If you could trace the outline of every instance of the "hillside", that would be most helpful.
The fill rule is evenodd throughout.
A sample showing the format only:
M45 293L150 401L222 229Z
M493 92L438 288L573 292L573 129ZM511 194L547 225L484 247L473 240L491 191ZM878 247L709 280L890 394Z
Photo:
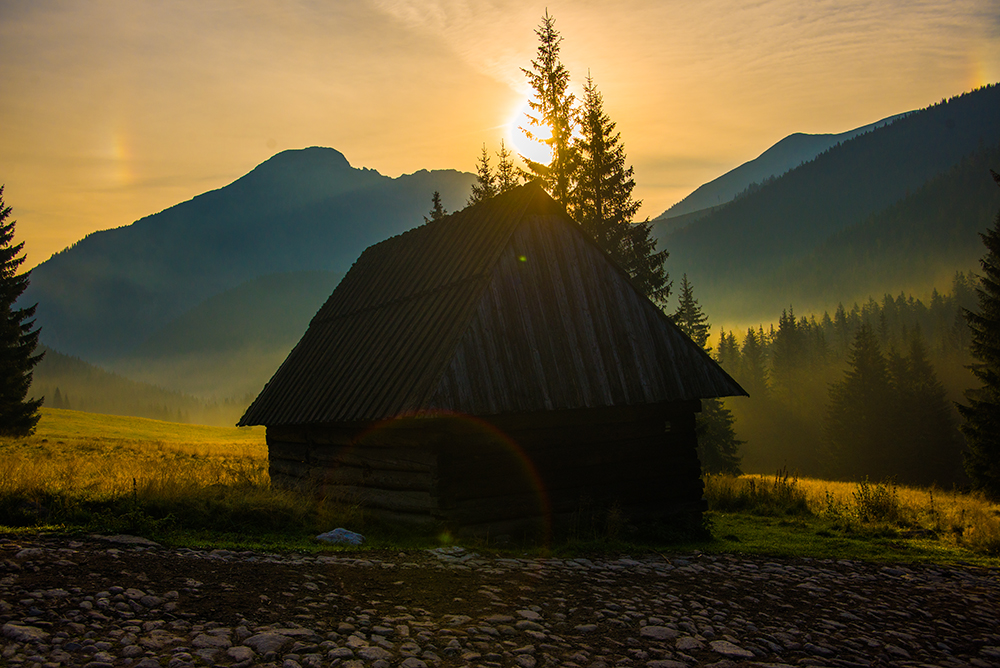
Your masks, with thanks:
M430 206L431 192L440 190L445 206L452 210L466 200L474 175L453 171L422 171L392 179L368 169L355 169L337 150L316 147L279 153L230 185L201 195L127 226L95 233L36 267L21 303L38 303L37 315L45 345L101 363L119 358L186 311L213 296L262 275L290 271L345 272L365 247L421 223Z
M65 355L49 348L41 347L45 354L43 359L35 368L28 397L45 397L45 407L69 409L91 413L133 416L172 421L233 426L253 397L240 401L206 402L191 396L127 378L90 364L78 358Z
M205 398L255 397L304 333L310 321L343 277L343 273L312 271L271 274L260 277L210 298L178 317L146 339L129 354L111 363L111 368L131 378Z
M1000 86L989 86L912 113L892 123L838 145L755 191L719 208L681 230L667 232L661 223L654 227L661 246L671 252L667 267L674 277L686 272L698 289L701 302L707 311L728 319L752 319L787 305L798 292L770 278L772 273L800 261L833 236L904 199L934 177L948 171L972 153L1000 143ZM843 294L845 285L828 284L829 292ZM933 255L939 251L932 246L921 250Z
M795 133L784 138L772 146L755 159L747 162L702 186L658 216L655 220L671 220L672 229L678 229L702 217L715 208L732 200L738 195L810 160L836 145L862 134L891 123L905 115L901 114L840 134L815 134Z
M887 208L832 236L806 256L774 271L762 284L763 295L784 292L787 299L796 304L810 302L830 308L839 301L864 300L869 294L911 292L928 295L935 286L947 285L956 270L979 270L978 260L986 252L978 234L990 226L1000 208L1000 192L988 171L1000 165L1000 147L999 143L968 156L946 173L938 175L911 194Z

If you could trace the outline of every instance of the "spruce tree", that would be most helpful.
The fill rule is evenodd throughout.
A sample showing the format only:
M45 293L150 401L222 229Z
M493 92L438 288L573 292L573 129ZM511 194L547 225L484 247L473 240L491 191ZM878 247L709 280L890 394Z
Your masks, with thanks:
M740 462L739 447L744 443L737 439L734 427L735 419L730 410L725 407L719 398L702 399L702 412L697 416L696 427L698 442L698 454L704 471L714 473L740 474ZM682 279L678 310L671 316L673 322L696 343L709 353L711 349L707 346L710 330L708 319L693 294L693 287L685 274Z
M976 290L978 300L978 311L964 309L965 316L971 330L971 352L976 361L970 368L981 383L981 387L967 390L965 394L968 405L959 405L959 410L965 421L961 431L966 435L968 450L965 457L965 469L974 487L994 499L1000 499L1000 212L998 212L993 228L979 234L988 251L980 261L983 272ZM994 179L1000 186L1000 175L991 170Z
M908 354L905 358L895 352L890 355L889 368L896 391L895 398L896 408L893 450L897 459L896 466L900 481L928 485L934 483L945 486L957 481L961 465L961 440L956 419L944 388L928 358L926 344L917 329L910 337Z
M501 138L500 145L500 149L497 153L499 160L495 177L495 185L497 194L505 193L519 185L520 181L518 170L511 159L513 154L510 150L506 148L504 141Z
M631 196L635 184L632 167L626 165L625 150L615 126L603 108L603 98L589 74L584 89L583 107L580 120L581 132L576 142L578 159L577 183L568 209L578 223L618 264L624 267L628 262L628 227L642 203Z
M706 348L710 332L710 326L708 322L708 317L704 313L693 293L693 286L685 273L683 276L680 290L678 308L671 316L672 321L700 347Z
M763 330L758 331L750 327L742 344L740 357L741 361L740 370L736 378L752 397L762 397L768 395L768 376Z
M806 372L807 352L807 331L795 318L794 311L791 307L787 310L783 310L779 320L779 325L774 337L771 356L773 387L776 393L786 398L793 397L795 388Z
M497 180L490 167L489 162L489 155L485 145L483 143L481 154L477 164L477 181L472 186L472 191L467 203L467 205L472 205L476 203L493 197L498 193L496 181Z
M887 361L883 354L877 336L867 321L856 332L849 355L848 366L844 379L830 386L830 401L827 420L827 432L834 470L838 475L856 479L867 477L878 480L892 476L897 470L891 445L895 437L895 425L893 405L894 388L892 384Z
M738 374L742 363L740 347L733 331L727 333L723 329L721 332L717 359L721 366L725 369L732 375Z
M627 165L625 149L614 123L603 109L603 98L589 74L584 89L583 108L580 115L580 136L575 142L577 165L573 193L568 207L573 217L610 257L626 270L643 293L662 307L666 304L671 286L664 264L668 251L656 251L657 240L652 236L652 227L648 220L639 224L632 222L642 203L631 196L635 185L632 167Z
M552 197L566 207L569 203L576 160L572 135L576 126L574 105L575 96L568 92L569 73L558 57L562 38L554 26L555 20L546 11L542 23L535 32L539 39L536 59L531 61L532 70L521 68L534 92L534 99L529 100L529 128L521 128L529 139L545 143L551 150L551 160L547 166L521 156L532 174L540 179ZM546 127L551 135L545 139L540 131Z
M430 213L430 217L425 216L424 219L425 223L439 220L446 216L447 212L444 208L441 201L440 194L438 191L434 191L432 195L432 207Z
M40 417L38 411L43 399L26 399L32 381L32 370L44 355L34 353L38 343L39 329L32 330L36 304L26 308L15 308L15 303L29 284L30 271L17 275L17 270L27 257L21 253L24 243L13 244L16 221L8 221L12 208L4 205L3 196L4 185L0 185L0 371L0 435L18 437L32 434Z
M640 291L661 308L665 308L672 286L668 273L665 268L665 261L668 256L668 250L656 250L657 241L652 232L652 223L648 220L631 224L629 230L628 242L630 247L629 253L630 261L625 267Z

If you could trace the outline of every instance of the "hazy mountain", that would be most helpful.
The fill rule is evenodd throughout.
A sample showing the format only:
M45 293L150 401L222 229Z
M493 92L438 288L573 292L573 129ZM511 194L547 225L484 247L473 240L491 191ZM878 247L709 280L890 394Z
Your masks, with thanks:
M35 268L22 303L38 303L37 315L45 344L92 361L106 362L123 357L144 340L188 310L215 295L262 275L292 271L346 272L365 247L420 224L429 209L433 190L439 191L448 210L463 205L475 176L455 171L422 171L393 179L372 170L352 168L344 156L336 150L316 147L279 153L237 181L120 228L94 233Z
M696 286L701 303L720 320L770 318L800 292L792 285L771 282L771 275L802 260L832 236L864 221L910 195L935 176L949 171L967 156L1000 144L1000 86L994 85L942 102L841 143L756 190L721 207L680 230L668 231L662 221L653 225L661 247L671 251L668 268L675 278L686 272ZM831 281L824 286L829 293L843 293L847 288ZM933 245L920 251L932 254L939 252ZM913 215L925 216L928 212L920 210ZM951 206L945 200L939 206Z
M1000 208L1000 192L989 172L1000 164L1000 143L968 156L950 170L931 179L913 193L867 219L832 236L807 255L774 271L761 284L763 295L784 293L786 299L795 303L833 304L843 300L849 308L852 301L863 301L867 296L887 293L895 295L901 292L928 293L934 288L948 286L956 270L979 272L978 260L986 253L978 233L990 227Z
M671 222L671 227L676 230L702 217L715 208L732 200L738 195L813 159L820 154L838 144L902 118L905 114L890 117L874 123L839 134L815 134L795 133L782 139L756 158L703 185L661 214L656 220L676 219Z
M203 397L231 397L256 396L303 334L312 318L332 292L344 274L340 272L309 271L272 274L260 277L212 297L184 313L146 339L129 354L113 362L111 368L131 378Z
M126 378L71 356L67 356L49 348L41 347L45 354L43 360L35 367L29 397L45 397L45 406L117 415L127 415L164 420L209 424L232 425L242 414L252 397L220 402L207 402L192 396Z

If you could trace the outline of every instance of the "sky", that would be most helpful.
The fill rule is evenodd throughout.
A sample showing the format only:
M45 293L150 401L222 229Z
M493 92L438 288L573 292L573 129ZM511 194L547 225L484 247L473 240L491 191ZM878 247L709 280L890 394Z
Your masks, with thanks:
M995 0L700 0L639 0L544 2L525 0L171 0L0 0L0 178L31 267L95 230L118 227L234 181L279 151L318 145L336 148L356 167L368 167L393 177L423 169L473 170L483 143L491 151L516 141L516 117L530 94L522 68L529 68L538 43L534 31L548 10L563 38L561 54L578 94L589 71L604 97L606 111L617 124L635 173L642 216L654 217L704 183L753 158L790 133L839 133L1000 80L1000 7Z

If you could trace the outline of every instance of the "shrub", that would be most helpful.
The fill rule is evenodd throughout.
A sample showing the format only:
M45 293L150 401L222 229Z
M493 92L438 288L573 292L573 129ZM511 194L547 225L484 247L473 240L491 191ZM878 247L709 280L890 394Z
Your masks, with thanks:
M851 515L860 522L867 523L883 522L888 523L898 523L902 517L902 509L895 484L890 481L884 481L873 485L867 478L859 483L852 494L854 502L851 511Z
M724 475L708 475L705 480L705 495L710 510L733 512L748 512L753 514L767 516L790 515L811 515L805 492L798 483L798 478L783 469L777 472L772 480L764 476L746 476L736 477Z

